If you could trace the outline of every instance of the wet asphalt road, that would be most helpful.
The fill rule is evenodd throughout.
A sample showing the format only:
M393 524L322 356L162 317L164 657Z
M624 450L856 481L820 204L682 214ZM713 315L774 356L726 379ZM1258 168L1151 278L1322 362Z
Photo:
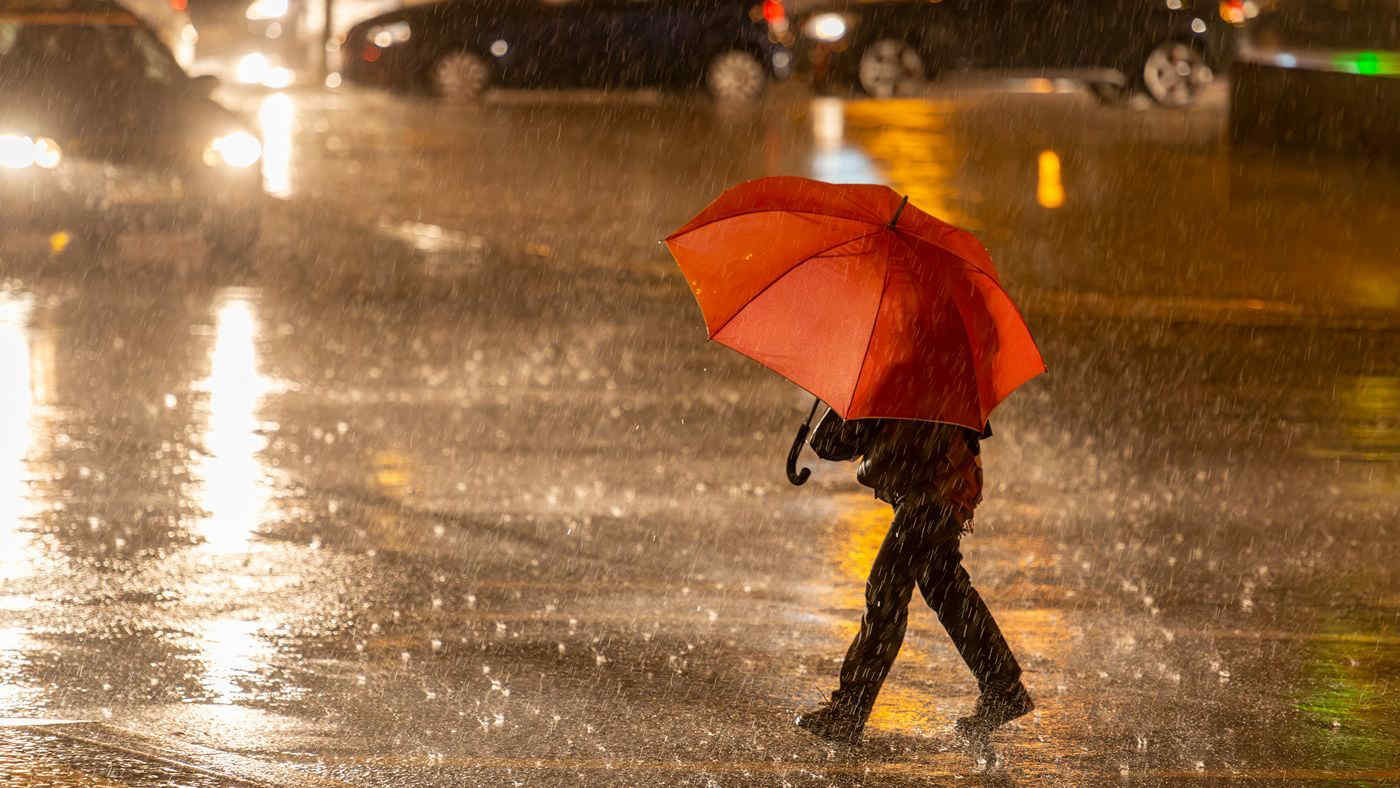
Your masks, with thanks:
M1223 96L1190 113L1100 108L1083 94L1019 89L947 88L922 101L842 102L783 89L761 108L735 111L676 97L512 94L466 109L355 92L228 96L263 123L270 201L253 271L208 258L197 239L136 236L96 255L49 257L40 245L9 244L0 296L1 459L8 468L0 495L0 717L90 720L361 785L932 784L959 778L998 784L1197 781L1400 780L1400 392L1400 173L1363 163L1232 151L1221 142ZM964 547L969 569L1022 660L1038 712L997 735L994 752L966 752L951 737L951 721L971 706L975 688L932 615L916 603L906 644L859 750L829 746L792 727L791 718L827 693L859 615L864 576L889 518L839 466L822 464L807 488L789 488L780 467L806 396L730 351L708 345L693 301L658 241L732 181L778 172L886 182L984 239L1051 366L999 409L985 453L989 492ZM17 765L45 760L2 738ZM101 772L77 753L73 774Z

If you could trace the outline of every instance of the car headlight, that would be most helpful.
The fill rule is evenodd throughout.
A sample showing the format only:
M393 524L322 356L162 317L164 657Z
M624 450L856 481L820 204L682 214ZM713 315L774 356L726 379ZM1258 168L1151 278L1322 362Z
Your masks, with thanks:
M815 15L808 20L804 26L803 31L804 35L815 40L830 43L838 41L845 37L851 25L850 21L841 14L828 12Z
M411 37L411 26L405 20L388 24L370 27L366 32L366 39L381 49L408 41Z
M36 166L46 169L52 169L58 166L62 158L60 147L54 140L43 137L33 138L21 135L8 134L0 136L0 166L9 169L21 169Z
M215 138L204 152L204 162L212 167L221 163L233 168L242 169L252 166L261 158L262 150L261 144L256 136L246 131L238 130Z
M245 16L248 20L257 21L279 19L286 15L289 9L289 0L255 0L246 9Z

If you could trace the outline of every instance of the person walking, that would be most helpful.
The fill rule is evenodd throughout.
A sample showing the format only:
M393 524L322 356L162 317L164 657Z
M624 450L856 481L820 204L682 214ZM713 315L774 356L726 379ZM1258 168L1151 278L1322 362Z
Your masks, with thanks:
M856 479L893 507L895 516L870 572L865 594L866 608L859 630L850 646L840 672L839 686L827 704L797 717L797 725L825 739L858 743L881 687L903 643L911 594L916 584L926 602L933 609L977 681L980 693L972 715L958 719L955 730L970 740L985 739L996 728L1031 711L1035 706L1021 680L1021 668L962 564L960 537L971 530L971 521L982 492L980 440L992 436L988 423L981 432L948 423L884 419L843 420L830 409L813 432L810 445L820 458L835 461L861 459Z

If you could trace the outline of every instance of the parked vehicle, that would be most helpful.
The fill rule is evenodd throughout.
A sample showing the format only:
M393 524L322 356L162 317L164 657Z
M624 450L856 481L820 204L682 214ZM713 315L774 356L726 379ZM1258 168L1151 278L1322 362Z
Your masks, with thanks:
M208 97L217 82L211 77L190 78L149 28L126 9L103 0L75 0L61 10L8 10L0 5L0 151L0 234L29 231L65 232L76 240L98 243L130 227L199 231L219 253L237 255L247 250L258 236L262 182L259 166L262 142L248 125Z
M475 98L490 86L539 87L705 87L718 98L742 100L758 97L770 80L787 78L792 57L781 41L786 20L780 1L770 0L751 7L731 0L576 0L572 2L544 2L540 0L451 0L380 15L353 27L345 41L342 57L344 79L402 90L425 91L450 99Z
M1274 10L1260 15L1241 35L1233 86L1229 125L1231 139L1237 142L1253 141L1271 146L1290 145L1355 153L1400 155L1400 6L1392 0L1282 0Z
M976 68L1008 70L1047 77L1065 77L1083 80L1102 98L1109 101L1138 88L1166 107L1190 106L1228 63L1233 31L1256 8L1252 2L1188 0L936 0L932 2L885 2L844 4L811 12L798 25L818 87L827 90L856 89L880 98L921 92L928 80L947 70Z

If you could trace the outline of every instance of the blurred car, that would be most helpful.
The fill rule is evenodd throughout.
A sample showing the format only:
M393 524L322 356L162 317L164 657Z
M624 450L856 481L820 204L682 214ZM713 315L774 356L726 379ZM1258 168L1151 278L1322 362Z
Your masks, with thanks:
M1119 99L1127 90L1140 89L1164 107L1190 106L1229 62L1233 29L1244 22L1255 6L1242 0L1043 0L932 0L928 2L879 2L838 5L806 14L799 22L804 51L819 89L834 90L856 88L874 97L912 95L924 90L925 82L942 71L972 68L1009 69L1046 77L1066 77L1086 82L1102 100Z
M0 234L22 231L66 232L78 241L99 242L127 228L198 229L216 251L233 255L246 251L258 236L262 189L260 140L247 124L208 97L216 82L212 77L189 78L148 27L124 8L101 0L68 0L60 8L52 1L37 9L0 5L0 168Z
M1337 150L1400 153L1400 3L1395 0L1284 0L1252 22L1240 36L1229 123L1231 139L1238 141L1254 140L1268 144L1291 144Z
M183 69L190 69L195 62L198 33L187 11L188 0L120 0L120 4L150 26L170 51Z
M751 6L732 0L580 0L558 3L535 0L451 0L380 15L353 27L344 42L342 75L345 80L406 90L422 90L453 99L473 98L492 85L527 87L582 87L703 86L721 100L744 100L756 98L770 80L788 77L792 57L783 42L787 21L779 0L767 0Z

